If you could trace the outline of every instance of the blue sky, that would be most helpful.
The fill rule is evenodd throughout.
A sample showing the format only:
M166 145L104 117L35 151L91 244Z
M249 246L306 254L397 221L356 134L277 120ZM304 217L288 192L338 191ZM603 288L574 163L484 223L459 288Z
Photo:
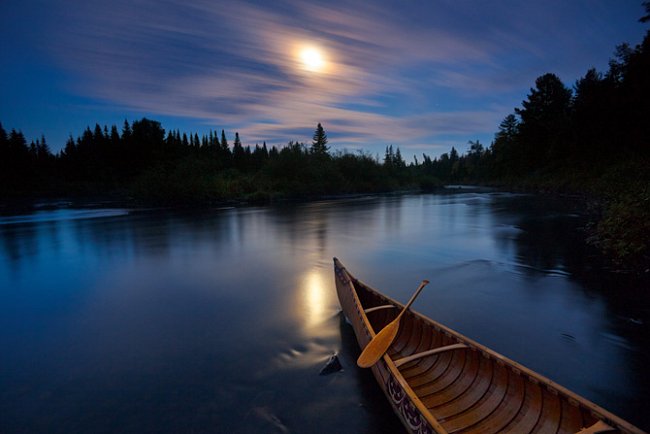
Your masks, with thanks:
M536 77L548 72L556 73L569 87L592 66L604 72L617 44L624 42L639 43L648 27L637 21L645 13L640 0L450 1L296 1L132 0L1 0L0 5L0 120L5 129L21 129L30 141L44 135L53 151L59 151L69 135L77 136L96 123L121 126L124 119L135 120L144 116L161 121L165 128L198 133L224 129L231 139L238 130L244 144L284 145L290 140L309 142L318 121L324 125L333 149L363 150L381 154L387 144L399 146L406 157L426 153L434 157L454 146L465 151L469 139L489 145L500 121L524 100ZM308 46L320 51L323 67L314 71L302 65L300 52Z

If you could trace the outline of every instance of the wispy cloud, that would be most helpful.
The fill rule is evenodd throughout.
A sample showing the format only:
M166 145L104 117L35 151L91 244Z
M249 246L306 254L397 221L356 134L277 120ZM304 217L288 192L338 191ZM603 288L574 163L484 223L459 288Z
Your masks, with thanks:
M539 28L523 21L523 9L512 2L469 7L466 3L424 2L405 9L400 2L310 2L287 0L274 2L182 0L69 0L60 3L58 18L65 31L53 33L53 52L60 63L76 75L75 91L132 110L198 119L210 126L238 130L251 142L284 143L298 133L311 131L316 122L323 122L337 143L346 147L382 147L389 143L415 148L443 143L456 136L462 144L470 137L489 137L505 114L501 108L512 105L511 93L532 83L517 62L517 56L543 58L545 51L534 43ZM322 48L328 67L323 73L306 73L295 52L306 43ZM499 13L510 17L498 26L489 24Z

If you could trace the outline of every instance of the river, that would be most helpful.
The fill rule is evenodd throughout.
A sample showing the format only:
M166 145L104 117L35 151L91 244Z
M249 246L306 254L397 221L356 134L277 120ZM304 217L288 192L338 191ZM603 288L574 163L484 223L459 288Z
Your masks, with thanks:
M645 429L650 431L650 299L647 289L627 276L606 272L583 241L585 220L580 204L571 200L496 192L459 189L443 194L376 196L264 207L217 208L202 210L145 210L63 204L0 217L0 433L179 433L398 433L403 431L370 374L354 366L359 351L350 327L342 321L333 282L332 257L338 257L354 275L396 299L406 301L422 279L432 280L412 307L561 384ZM338 353L344 370L330 375L317 375L332 353Z

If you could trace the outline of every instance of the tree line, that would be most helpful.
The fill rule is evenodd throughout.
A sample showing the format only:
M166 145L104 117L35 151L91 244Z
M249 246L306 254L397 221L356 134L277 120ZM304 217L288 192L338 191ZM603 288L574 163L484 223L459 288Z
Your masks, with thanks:
M590 187L604 188L604 184L616 184L622 178L625 182L637 179L648 180L648 160L650 156L650 31L640 44L632 48L627 42L618 46L606 72L590 69L569 88L554 73L547 73L537 78L526 99L501 122L490 146L486 147L477 141L469 141L470 149L462 156L454 149L433 160L423 154L424 164L429 174L447 182L478 182L494 184L583 190ZM646 14L639 21L645 23L650 22L650 2L645 1ZM608 183L594 183L595 178L605 177Z
M243 145L237 131L231 144L224 130L203 135L182 133L178 130L166 132L159 121L144 118L130 123L126 120L121 128L96 125L93 130L89 127L75 139L70 137L62 150L53 155L44 137L28 144L23 134L13 129L8 133L0 123L0 198L9 199L40 196L111 195L165 203L199 203L235 199L268 199L291 197L304 197L333 194L388 191L412 186L413 177L403 176L408 168L400 156L394 160L396 168L366 153L330 152L326 133L320 122L316 128L310 145L292 140L285 146Z
M592 198L594 214L588 232L590 241L608 254L618 266L643 272L647 275L650 271L650 32L647 32L642 42L633 48L627 43L618 46L606 72L590 69L569 88L553 72L539 76L521 106L502 120L490 146L486 147L476 141L469 141L470 149L460 156L455 148L433 160L424 154L421 170L435 182L477 183L523 189L577 193ZM650 2L644 2L647 14L639 20L645 23L650 22Z

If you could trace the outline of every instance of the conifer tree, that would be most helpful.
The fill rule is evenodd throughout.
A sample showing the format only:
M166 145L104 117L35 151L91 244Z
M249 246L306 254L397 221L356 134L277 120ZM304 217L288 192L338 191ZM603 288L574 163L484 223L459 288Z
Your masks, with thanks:
M241 142L238 131L236 132L233 147L232 153L233 157L233 163L236 169L244 170L245 166L246 154Z
M392 144L388 146L386 146L385 151L384 161L383 162L384 166L388 167L393 165L394 155Z
M527 100L522 101L522 108L514 109L521 119L519 130L524 159L523 164L525 170L542 167L561 158L566 143L571 100L572 96L571 90L565 87L561 80L554 74L548 73L536 79L536 87L532 88Z
M224 150L229 150L229 147L228 142L226 138L225 132L222 128L221 137L221 149Z
M449 156L449 158L452 163L458 161L459 159L459 155L456 149L452 146Z
M110 134L110 138L112 146L117 147L119 143L120 139L120 136L116 126L112 125Z
M328 154L329 147L327 145L328 141L327 136L321 124L322 123L318 123L317 127L314 133L313 138L311 149L311 153L318 155L324 155Z
M47 161L53 156L47 143L44 135L41 135L41 139L40 142L37 147L37 157L42 161Z
M130 141L132 133L131 127L130 126L128 120L125 119L123 126L122 133L122 140L127 143Z
M397 147L395 154L395 158L394 162L397 167L404 167L405 165L405 161L404 161L399 147Z

